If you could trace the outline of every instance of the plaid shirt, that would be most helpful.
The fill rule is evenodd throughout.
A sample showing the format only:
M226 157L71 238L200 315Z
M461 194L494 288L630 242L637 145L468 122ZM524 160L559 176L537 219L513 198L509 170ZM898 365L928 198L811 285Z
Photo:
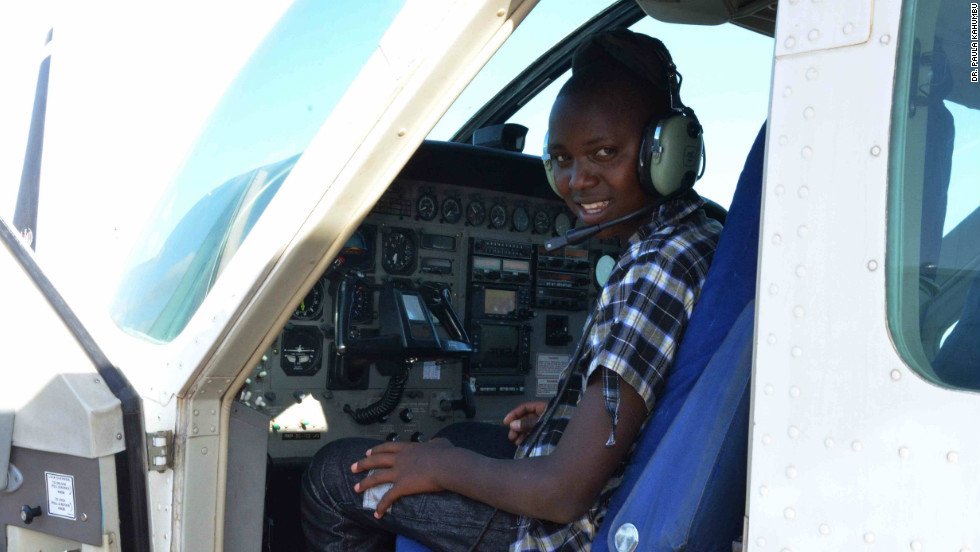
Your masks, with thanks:
M636 390L651 413L671 366L677 348L705 278L721 229L718 223L706 218L700 207L703 202L695 193L664 204L654 213L650 222L644 225L630 238L598 300L585 328L585 335L562 375L557 392L540 421L516 453L515 458L543 456L553 452L585 391L587 380L594 371L603 367L602 393L615 430L618 420L619 392L617 375ZM601 491L595 503L582 518L570 524L561 524L525 517L521 519L517 541L511 545L511 551L588 551L606 512L610 498L619 485L633 448ZM606 446L615 444L611 433Z

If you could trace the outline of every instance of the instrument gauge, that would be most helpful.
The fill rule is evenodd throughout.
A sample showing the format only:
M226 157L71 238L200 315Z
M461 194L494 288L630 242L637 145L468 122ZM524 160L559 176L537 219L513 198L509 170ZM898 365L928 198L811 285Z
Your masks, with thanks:
M437 210L437 205L435 197L429 193L423 193L418 199L416 203L416 210L418 218L427 221L431 221L436 216Z
M546 212L539 210L535 212L533 219L533 229L536 234L548 234L551 229L551 219Z
M383 234L382 247L382 266L387 273L398 275L410 274L414 271L417 257L417 243L414 234L411 230L402 228L393 228Z
M341 251L339 256L348 267L352 269L368 271L373 270L375 259L375 244L376 228L372 225L364 225L355 231L347 241Z
M489 212L490 226L495 229L501 229L507 224L507 209L501 204L493 204Z
M444 200L441 207L442 217L445 222L450 224L454 224L458 222L463 214L459 200L455 198L449 197Z
M282 336L282 350L280 358L280 366L287 376L308 376L316 374L321 367L323 337L317 328L308 326L302 326L285 330Z
M526 232L530 226L530 218L527 209L523 207L516 207L512 215L512 226L515 231L520 232Z
M310 291L295 310L292 318L296 320L314 320L319 318L322 313L324 289L322 281L317 281Z
M571 227L572 222L568 214L562 212L555 216L554 223L555 232L560 236L565 234Z
M466 219L470 226L482 226L486 220L487 213L486 208L482 201L478 200L473 200L467 205L466 212Z

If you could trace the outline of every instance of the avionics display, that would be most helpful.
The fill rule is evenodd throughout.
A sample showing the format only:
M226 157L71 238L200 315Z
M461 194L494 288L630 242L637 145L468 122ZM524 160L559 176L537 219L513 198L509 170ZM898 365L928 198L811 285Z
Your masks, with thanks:
M518 293L514 290L507 290L486 288L484 298L484 313L492 315L501 315L505 316L509 315L515 311L517 307L516 299Z
M471 367L475 373L514 374L526 373L529 368L529 352L531 327L525 323L483 321L485 322L474 322L471 337L474 349L474 354L471 360Z

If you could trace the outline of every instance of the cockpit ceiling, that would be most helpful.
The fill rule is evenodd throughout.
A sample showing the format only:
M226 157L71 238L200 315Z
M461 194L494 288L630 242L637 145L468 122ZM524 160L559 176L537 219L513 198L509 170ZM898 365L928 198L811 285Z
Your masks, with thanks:
M777 7L777 0L636 0L640 7L648 15L662 22L703 25L718 25L728 22L770 37L774 36Z

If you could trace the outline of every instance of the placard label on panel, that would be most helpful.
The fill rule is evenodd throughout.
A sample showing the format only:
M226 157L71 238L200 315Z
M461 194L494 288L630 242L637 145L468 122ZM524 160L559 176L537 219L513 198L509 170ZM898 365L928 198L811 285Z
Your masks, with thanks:
M441 367L434 361L425 361L423 364L423 380L437 380L441 379Z
M48 508L46 514L53 516L67 519L76 520L76 515L75 509L74 477L71 475L59 474L51 472L45 472L46 487Z
M570 356L566 354L537 354L536 376L537 380L536 392L537 396L552 396L556 395L558 382L561 374L568 364Z

